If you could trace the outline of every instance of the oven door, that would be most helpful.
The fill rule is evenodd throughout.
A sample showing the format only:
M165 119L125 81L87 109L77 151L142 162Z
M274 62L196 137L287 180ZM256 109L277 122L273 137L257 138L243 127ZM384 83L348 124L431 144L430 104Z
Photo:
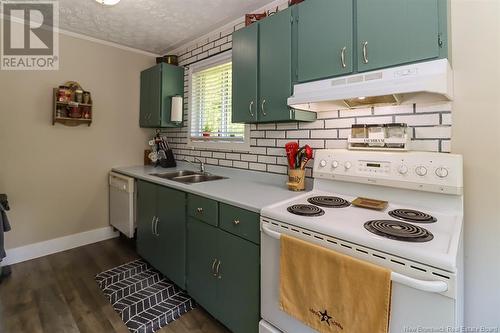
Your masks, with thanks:
M460 327L456 314L458 309L455 298L443 295L443 290L447 290L450 286L450 281L445 282L441 280L420 280L399 274L393 274L393 282L390 327L390 333L409 332L423 332L430 328L441 329L444 333L448 327ZM310 237L303 237L297 232L299 228L294 228L295 232L288 229L277 227L269 221L261 221L261 313L263 320L283 332L290 333L310 333L317 332L279 309L280 258L280 243L279 236L283 233L309 241ZM270 330L262 330L261 324L261 332L273 332Z

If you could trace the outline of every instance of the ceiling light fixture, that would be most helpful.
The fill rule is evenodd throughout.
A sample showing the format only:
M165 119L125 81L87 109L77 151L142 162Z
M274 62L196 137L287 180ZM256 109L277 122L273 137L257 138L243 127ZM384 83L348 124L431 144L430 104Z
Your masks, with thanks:
M102 5L108 6L112 6L117 4L121 1L119 0L96 0L96 2L100 3Z

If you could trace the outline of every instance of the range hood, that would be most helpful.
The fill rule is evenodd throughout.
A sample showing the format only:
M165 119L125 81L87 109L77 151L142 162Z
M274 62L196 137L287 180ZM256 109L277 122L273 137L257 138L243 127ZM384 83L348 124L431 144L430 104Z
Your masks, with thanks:
M299 84L294 86L294 94L288 100L288 105L293 109L319 112L350 108L358 108L372 106L438 102L452 100L453 94L453 80L451 67L447 59L437 60L390 68L342 77Z

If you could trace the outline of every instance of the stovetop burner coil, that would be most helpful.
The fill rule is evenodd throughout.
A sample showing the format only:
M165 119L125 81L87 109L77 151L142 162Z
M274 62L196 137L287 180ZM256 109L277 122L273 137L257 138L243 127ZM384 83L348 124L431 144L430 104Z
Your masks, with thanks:
M419 223L433 223L437 221L438 220L434 217L426 213L419 211L408 209L396 209L389 212L389 215L396 219L408 222Z
M330 208L343 208L348 207L352 204L350 202L344 199L338 197L330 196L316 196L307 199L308 202L314 205Z
M297 204L287 208L288 212L289 212L296 215L307 216L321 216L325 214L324 210L318 207L313 205L303 204Z
M421 227L407 223L399 221L389 220L373 220L365 223L364 226L367 230L377 235L391 239L400 241L415 242L427 242L433 239L435 237L429 231Z

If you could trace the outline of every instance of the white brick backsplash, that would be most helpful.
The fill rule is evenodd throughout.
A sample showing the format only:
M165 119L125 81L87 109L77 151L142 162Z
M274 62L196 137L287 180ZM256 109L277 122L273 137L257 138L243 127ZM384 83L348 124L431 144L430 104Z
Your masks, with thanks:
M411 149L411 150L422 151L437 151L439 147L439 141L437 140L413 140L410 145Z
M284 148L267 148L267 155L276 156L284 156L286 153Z
M396 114L413 113L414 109L414 108L413 104L409 104L407 105L387 106L379 107L375 107L374 110L374 114L377 115L387 115Z
M227 41L227 37L223 37L225 38L221 38L217 40L216 40L214 45L217 47L217 46L221 46L221 45L226 43Z
M415 139L430 138L439 138L446 139L451 138L451 127L447 126L437 126L433 127L421 127L415 128Z
M266 153L266 148L264 147L251 147L250 149L250 153L255 154L261 154L265 155Z
M241 157L241 159L242 161L257 162L257 155L242 154Z
M233 165L233 161L227 160L219 160L219 165L223 166L232 167Z
M287 173L287 168L286 166L276 165L269 165L267 166L267 170L268 172L284 174Z
M325 140L325 148L328 149L343 149L347 148L348 145L347 140Z
M219 47L211 49L208 52L208 56L212 56L213 55L221 52L221 48Z
M318 112L317 114L317 118L320 119L325 119L338 118L339 116L339 111L324 111L322 112Z
M340 119L335 119L325 120L325 127L328 128L350 128L355 122L355 118L338 118Z
M257 139L257 145L260 146L268 146L270 147L275 146L276 142L275 139Z
M339 116L342 117L354 117L367 116L372 115L372 108L361 108L357 109L350 109L340 110L339 112Z
M264 124L258 124L257 128L260 130L272 130L276 129L276 124L272 123L268 123Z
M442 114L442 124L445 125L451 125L452 123L452 117L451 113L446 113Z
M285 138L285 131L266 131L266 138Z
M206 158L206 163L214 165L218 165L218 160L216 159L210 158Z
M300 123L299 126L300 129L320 129L324 128L324 121L322 120L317 120L313 122Z
M444 140L442 141L441 142L441 151L443 152L447 152L447 153L451 152L451 141L449 140Z
M260 171L266 171L266 166L265 164L253 163L249 163L249 167L251 170Z
M417 104L416 107L416 111L417 113L436 112L450 112L452 109L452 103L450 102L446 102L442 103L437 103L421 104Z
M214 43L210 43L208 44L207 44L202 47L202 51L204 52L209 50L213 48L214 47Z
M232 153L226 153L226 159L235 160L240 160L240 156L241 156L240 154Z
M247 162L237 161L233 161L233 167L237 168L248 169L249 165L249 163Z
M294 130L290 131L287 131L287 138L292 138L290 139L309 137L309 131L307 130Z
M251 131L250 136L252 138L265 138L265 133L266 135L265 131Z
M227 43L220 46L221 50L221 52L224 51L228 50L232 48L232 43L230 42Z
M396 123L405 123L409 125L410 126L414 126L439 125L440 121L440 119L439 114L419 114L421 115L400 116L396 116Z
M288 161L287 157L277 157L277 164L280 165L288 165Z
M218 152L214 152L213 154L213 158L224 159L226 158L226 154L224 153Z
M202 151L201 154L202 157L212 157L212 152Z
M279 123L277 124L276 125L276 129L279 130L290 130L299 128L297 123Z
M258 162L261 163L276 164L276 160L277 161L275 156L271 156L259 155L258 158Z
M338 137L341 139L347 139L351 132L351 129L339 129L338 132L339 132Z
M392 123L392 117L388 116L382 116L378 117L363 117L357 118L357 124L379 124Z
M321 138L325 139L332 138L337 138L338 134L336 129L329 129L327 130L311 130L311 134L310 137L313 138Z
M308 145L312 147L310 148L317 149L324 149L324 140L299 140L299 144L301 147L307 144Z

